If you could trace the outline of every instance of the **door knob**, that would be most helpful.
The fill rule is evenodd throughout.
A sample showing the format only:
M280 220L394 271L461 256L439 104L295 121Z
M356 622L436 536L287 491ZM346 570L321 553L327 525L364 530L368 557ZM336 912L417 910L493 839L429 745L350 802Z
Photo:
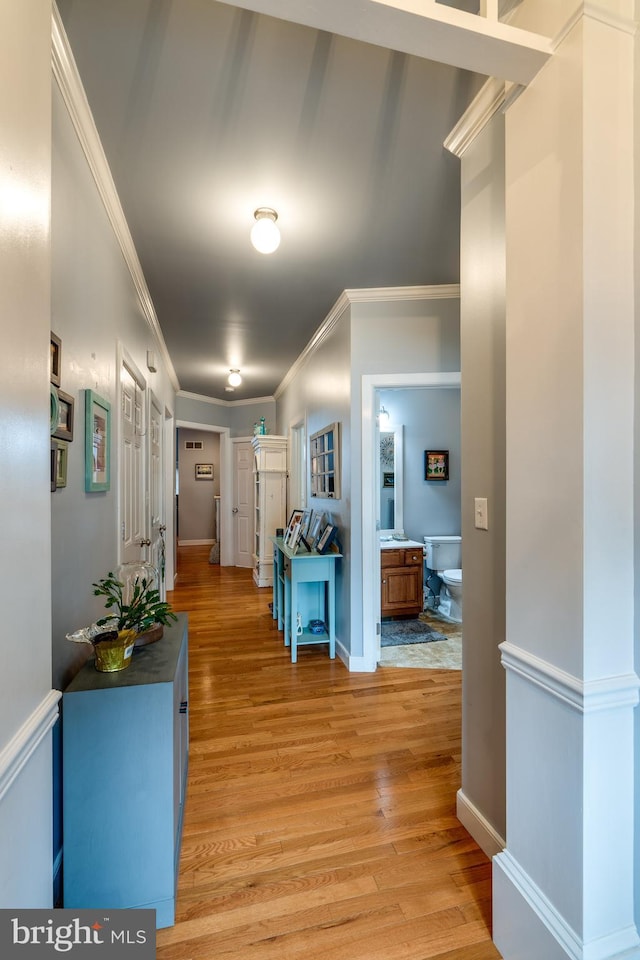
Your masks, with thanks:
M237 514L239 512L239 508L235 507L232 509L232 513L234 514Z
M151 540L147 538L143 538L137 541L138 545L143 546L147 546L151 545Z

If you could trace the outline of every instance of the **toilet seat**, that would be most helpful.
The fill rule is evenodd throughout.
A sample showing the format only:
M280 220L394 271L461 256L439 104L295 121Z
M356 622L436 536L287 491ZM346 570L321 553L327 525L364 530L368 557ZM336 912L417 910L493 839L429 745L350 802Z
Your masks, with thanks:
M441 577L445 583L449 583L453 585L462 584L462 569L450 569L442 571Z

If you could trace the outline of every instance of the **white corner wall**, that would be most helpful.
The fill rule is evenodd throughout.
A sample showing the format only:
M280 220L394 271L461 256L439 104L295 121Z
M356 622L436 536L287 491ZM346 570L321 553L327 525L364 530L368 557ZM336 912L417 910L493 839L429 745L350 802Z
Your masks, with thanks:
M0 665L0 908L50 907L52 903L52 769L50 729L57 717L57 694L51 690L51 604L49 432L50 230L51 132L50 5L42 0L0 0L0 288L2 292L3 349L0 353L0 448L2 455L0 515L3 549L0 555L1 654Z

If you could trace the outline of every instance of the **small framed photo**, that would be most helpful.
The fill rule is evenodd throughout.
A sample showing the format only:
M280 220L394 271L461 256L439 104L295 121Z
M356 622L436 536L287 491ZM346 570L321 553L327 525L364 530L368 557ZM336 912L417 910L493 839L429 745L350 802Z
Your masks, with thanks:
M300 523L300 534L299 541L304 545L307 550L311 550L309 538L309 531L313 516L313 510L309 508L304 510Z
M63 441L52 441L55 446L55 489L60 489L66 487L67 483L68 444Z
M304 511L301 509L294 509L291 514L284 536L284 544L289 547L290 543L291 537L295 527L300 524Z
M74 419L74 408L75 402L73 397L58 389L57 394L58 402L56 430L52 433L54 438L69 441L73 441Z
M289 535L287 545L290 550L295 553L302 539L302 522L301 520L295 523Z
M394 487L394 472L383 472L383 487Z
M214 469L213 464L196 463L195 466L195 480L208 480L213 481L214 477Z
M425 451L424 458L425 480L445 481L449 479L449 451L440 450L436 451Z
M85 392L85 491L90 492L108 491L110 487L110 451L111 429L111 410L110 403L88 388Z
M311 550L315 549L317 543L320 538L325 518L325 515L322 511L314 513L308 533L307 541Z
M331 524L327 524L316 546L317 552L321 554L325 554L336 538L337 532L337 527Z
M61 379L61 339L54 333L50 331L50 382L59 388Z

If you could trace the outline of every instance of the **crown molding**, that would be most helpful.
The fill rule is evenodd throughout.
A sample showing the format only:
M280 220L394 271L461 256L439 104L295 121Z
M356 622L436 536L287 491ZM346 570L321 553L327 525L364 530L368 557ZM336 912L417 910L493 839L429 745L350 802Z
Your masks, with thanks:
M505 81L491 76L485 83L445 140L444 147L454 155L461 158L469 147L483 131L496 114L503 111L515 98L513 88L509 88ZM518 85L514 85L518 95L524 88ZM508 100L508 93L512 94Z
M269 402L275 402L275 396L267 396L230 401L193 393L187 391L179 390L177 393L177 397L229 408L252 405Z
M324 320L287 372L274 392L274 399L278 399L310 357L327 338L340 320L348 307L353 303L376 302L392 302L435 299L452 299L460 296L460 284L455 284L441 285L348 289L342 292Z
M57 6L53 1L52 10L52 73L61 93L113 230L130 273L143 314L153 334L164 361L171 382L176 392L181 388L161 330L133 241L118 195L76 64Z

